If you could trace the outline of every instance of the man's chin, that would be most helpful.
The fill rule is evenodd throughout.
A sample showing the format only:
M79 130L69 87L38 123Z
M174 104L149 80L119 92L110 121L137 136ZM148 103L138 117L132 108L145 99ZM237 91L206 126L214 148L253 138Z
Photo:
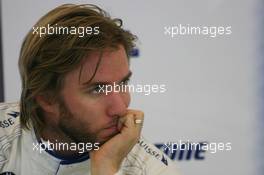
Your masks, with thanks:
M119 132L115 132L110 135L105 137L104 137L100 139L99 140L98 142L100 146L104 144L105 143L110 140L118 134L119 134Z

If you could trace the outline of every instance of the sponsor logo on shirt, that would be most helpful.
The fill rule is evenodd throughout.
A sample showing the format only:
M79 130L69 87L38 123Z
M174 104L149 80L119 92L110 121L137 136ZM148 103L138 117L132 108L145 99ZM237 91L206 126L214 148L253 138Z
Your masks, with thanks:
M157 151L152 148L146 143L142 140L139 140L138 143L140 147L144 148L144 149L146 152L147 153L159 160L164 164L167 166L168 166L168 162L165 156L161 154Z
M11 111L13 112L8 113L8 114L10 117L4 120L0 120L0 127L4 128L8 128L8 127L13 125L14 124L14 120L13 119L17 117L19 114L19 112Z

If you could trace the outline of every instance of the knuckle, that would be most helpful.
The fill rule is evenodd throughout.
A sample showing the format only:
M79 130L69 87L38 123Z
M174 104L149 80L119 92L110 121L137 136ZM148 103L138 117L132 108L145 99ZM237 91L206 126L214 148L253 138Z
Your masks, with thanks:
M140 111L139 114L140 116L144 117L144 112Z

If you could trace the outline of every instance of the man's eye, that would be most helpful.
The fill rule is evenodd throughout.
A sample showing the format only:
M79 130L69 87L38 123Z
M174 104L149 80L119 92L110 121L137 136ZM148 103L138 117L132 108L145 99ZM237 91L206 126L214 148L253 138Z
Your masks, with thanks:
M131 79L127 79L123 81L120 83L123 85L128 85L130 80Z
M93 87L90 92L94 94L99 94L104 92L104 89L102 85L98 85L94 87Z

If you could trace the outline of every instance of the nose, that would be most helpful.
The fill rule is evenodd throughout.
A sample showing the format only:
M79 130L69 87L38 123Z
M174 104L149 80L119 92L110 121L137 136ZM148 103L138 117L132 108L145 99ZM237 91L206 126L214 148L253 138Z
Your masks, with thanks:
M112 92L111 94L107 94L109 95L108 100L109 101L108 106L107 112L109 116L122 116L126 114L127 108L130 102L130 95L127 93Z

